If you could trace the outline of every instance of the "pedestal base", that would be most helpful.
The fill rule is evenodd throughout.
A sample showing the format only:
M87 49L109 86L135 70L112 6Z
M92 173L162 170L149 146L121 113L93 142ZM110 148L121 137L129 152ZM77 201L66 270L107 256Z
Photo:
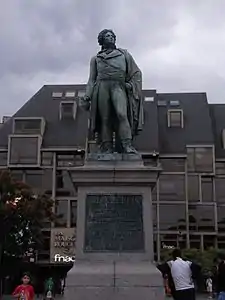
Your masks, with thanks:
M66 280L65 299L68 300L131 300L164 300L165 298L163 283L161 274L153 264L149 262L134 262L131 261L127 262L118 262L114 263L102 262L76 262L74 266L70 271Z

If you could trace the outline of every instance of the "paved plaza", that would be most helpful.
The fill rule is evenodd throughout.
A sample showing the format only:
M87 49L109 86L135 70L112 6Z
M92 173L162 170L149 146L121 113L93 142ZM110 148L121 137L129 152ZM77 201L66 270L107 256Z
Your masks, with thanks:
M208 299L207 295L201 295L197 296L196 300L204 300ZM8 300L13 298L9 295L5 295L2 300ZM59 295L54 299L61 300L59 299L63 300L67 300L65 298ZM38 299L42 300L44 298L40 296L38 297L40 298L35 297L35 300L39 300ZM170 299L172 300L172 298L167 298L169 297L165 298L165 300L169 300Z

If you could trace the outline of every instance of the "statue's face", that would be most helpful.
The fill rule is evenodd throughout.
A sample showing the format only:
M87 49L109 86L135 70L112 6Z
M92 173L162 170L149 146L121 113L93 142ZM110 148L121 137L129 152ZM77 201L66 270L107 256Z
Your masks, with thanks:
M104 36L104 44L108 45L109 44L115 44L115 38L113 34L113 33L108 31Z

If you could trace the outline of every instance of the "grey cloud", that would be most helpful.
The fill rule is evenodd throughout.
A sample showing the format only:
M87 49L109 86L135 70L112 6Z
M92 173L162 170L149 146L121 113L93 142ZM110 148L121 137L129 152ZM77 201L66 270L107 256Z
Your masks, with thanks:
M224 83L225 77L224 73L225 61L224 55L225 41L223 32L225 25L225 21L222 13L225 7L224 1L202 0L160 0L156 1L150 0L116 0L112 1L98 0L93 1L85 0L47 0L30 1L16 0L2 0L2 9L0 13L0 87L2 96L0 102L0 115L13 113L45 83L82 83L86 81L88 74L88 68L90 57L98 51L97 38L98 32L104 28L113 28L117 35L118 46L129 49L144 72L144 88L155 88L161 92L186 90L191 91L207 91L211 101L220 102L225 98Z

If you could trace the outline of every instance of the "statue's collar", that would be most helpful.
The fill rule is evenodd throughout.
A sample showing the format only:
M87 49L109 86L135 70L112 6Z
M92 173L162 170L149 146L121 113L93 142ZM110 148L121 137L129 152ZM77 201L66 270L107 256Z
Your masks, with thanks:
M105 58L106 59L122 55L121 51L120 51L116 48L114 49L104 49L98 52L97 57Z

